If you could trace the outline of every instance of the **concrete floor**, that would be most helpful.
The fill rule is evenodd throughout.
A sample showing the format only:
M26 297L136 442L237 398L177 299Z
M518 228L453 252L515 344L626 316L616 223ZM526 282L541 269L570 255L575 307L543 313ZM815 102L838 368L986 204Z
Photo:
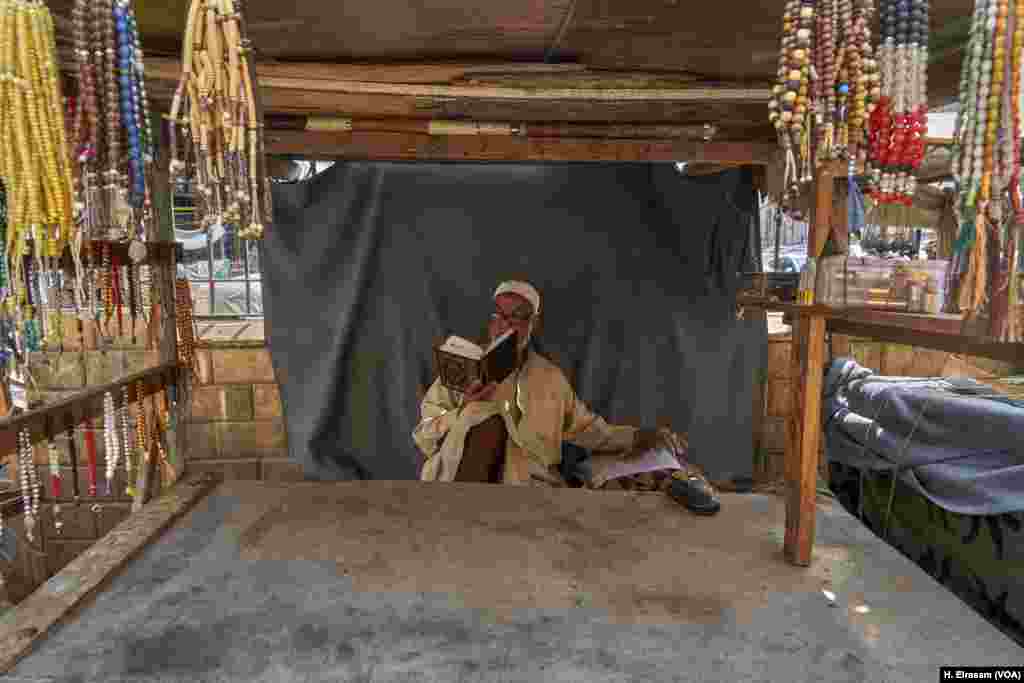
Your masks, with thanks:
M821 504L815 564L803 570L782 562L783 508L778 497L726 495L720 516L696 518L662 495L410 482L275 484L233 481L218 488L111 582L110 586L0 681L42 683L100 681L434 681L474 683L480 681L766 681L827 681L916 682L937 680L940 665L1021 664L1024 652L901 555L869 533L837 505ZM838 596L831 605L823 588Z

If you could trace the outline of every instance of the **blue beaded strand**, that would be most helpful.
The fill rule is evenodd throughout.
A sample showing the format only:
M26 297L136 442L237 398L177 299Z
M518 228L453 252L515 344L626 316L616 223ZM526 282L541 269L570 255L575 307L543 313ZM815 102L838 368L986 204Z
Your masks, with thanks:
M116 2L113 8L118 44L120 100L122 119L127 131L128 139L128 156L130 171L129 177L131 186L129 202L134 208L142 208L145 190L138 122L136 116L137 100L135 82L135 41L128 18L126 3Z
M135 53L135 82L136 112L142 114L143 121L140 130L140 140L145 163L155 161L154 139L152 133L151 122L146 114L148 113L148 104L144 99L145 90L144 85L144 75L142 67L142 52L138 29L133 7L129 5L127 12L127 20L130 33L134 41Z

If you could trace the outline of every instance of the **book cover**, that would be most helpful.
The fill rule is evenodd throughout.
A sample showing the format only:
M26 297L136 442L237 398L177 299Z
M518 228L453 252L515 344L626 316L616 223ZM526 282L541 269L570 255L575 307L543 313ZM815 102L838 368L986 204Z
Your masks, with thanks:
M486 349L460 336L450 336L434 352L437 374L443 385L454 391L465 393L466 389L476 381L486 384L491 382L500 383L515 370L517 359L517 334L513 329L494 340Z

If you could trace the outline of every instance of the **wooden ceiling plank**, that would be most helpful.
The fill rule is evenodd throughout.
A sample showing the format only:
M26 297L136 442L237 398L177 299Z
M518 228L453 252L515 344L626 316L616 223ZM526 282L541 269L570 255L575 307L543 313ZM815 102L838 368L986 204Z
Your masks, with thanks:
M553 88L505 87L486 85L442 85L421 82L415 83L349 80L339 77L341 70L331 65L306 65L297 70L295 65L257 64L256 71L262 89L331 92L355 95L383 95L436 98L471 98L497 100L619 101L730 102L766 102L771 94L769 88L743 87L703 87L697 84L690 87L674 88L585 88L569 87ZM158 80L178 80L181 66L172 60L148 60L146 68L147 77Z

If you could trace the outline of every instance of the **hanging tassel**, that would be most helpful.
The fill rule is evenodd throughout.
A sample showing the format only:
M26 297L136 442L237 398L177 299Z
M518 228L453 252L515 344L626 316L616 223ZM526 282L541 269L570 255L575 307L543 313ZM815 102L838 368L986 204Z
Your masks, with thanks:
M970 255L970 260L967 272L962 281L959 296L959 308L970 317L976 314L984 301L987 272L988 247L985 227L985 210L987 202L979 202L978 210L975 217L973 246Z
M989 320L989 335L994 339L1003 339L1008 332L1007 327L1012 309L1009 308L1010 273L1011 269L1008 257L1010 248L1010 233L1012 229L1012 218L1003 224L996 226L989 244L989 289L990 293Z
M961 213L961 225L959 234L954 245L954 249L956 253L961 253L967 251L973 246L975 238L975 227L977 215L976 209L972 206L967 206Z

